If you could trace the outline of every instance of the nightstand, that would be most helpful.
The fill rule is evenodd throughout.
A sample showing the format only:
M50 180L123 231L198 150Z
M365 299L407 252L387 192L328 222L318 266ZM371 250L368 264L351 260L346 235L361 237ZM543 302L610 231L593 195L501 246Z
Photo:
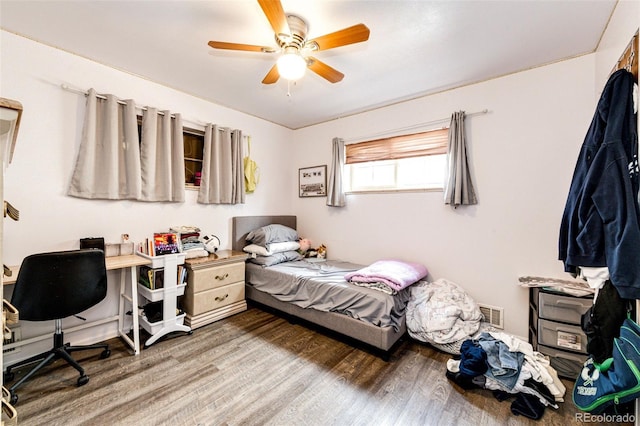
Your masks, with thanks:
M222 250L207 257L186 260L185 265L187 269L187 285L182 302L182 306L186 314L185 322L193 329L211 323L247 309L247 304L245 300L245 261L248 256L243 252L228 250Z

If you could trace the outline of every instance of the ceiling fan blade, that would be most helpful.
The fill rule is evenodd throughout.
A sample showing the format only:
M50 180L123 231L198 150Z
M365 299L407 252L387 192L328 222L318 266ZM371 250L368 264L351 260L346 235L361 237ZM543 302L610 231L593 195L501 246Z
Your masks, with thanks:
M291 34L285 13L279 0L257 0L267 18L276 35L282 34L287 36Z
M308 41L304 46L316 50L325 50L351 44L367 41L370 34L369 28L363 24L358 24L351 27L318 37Z
M216 41L209 41L208 44L210 47L218 49L234 50L247 51L252 51L266 53L272 53L277 51L272 47L260 46L236 43L232 43Z
M320 76L332 83L336 83L340 81L344 78L344 74L340 72L326 64L312 57L307 57L308 64L308 68Z
M267 74L262 81L263 84L272 84L277 82L280 76L278 71L277 64L274 64L274 65Z

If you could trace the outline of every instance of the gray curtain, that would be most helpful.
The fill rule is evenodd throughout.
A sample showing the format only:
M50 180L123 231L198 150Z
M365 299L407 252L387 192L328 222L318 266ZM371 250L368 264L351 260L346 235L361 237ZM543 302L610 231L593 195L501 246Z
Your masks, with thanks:
M244 173L243 150L243 136L241 131L236 129L232 131L231 135L232 145L232 177L233 181L232 196L233 204L244 203L245 201Z
M182 120L180 114L175 114L173 119L169 111L160 112L155 108L148 108L143 112L142 127L142 139L140 147L141 156L142 194L141 199L145 201L156 201L183 202L185 189L183 130Z
M90 199L139 199L141 195L141 166L136 109L135 103L131 100L119 101L114 95L106 95L106 99L100 99L94 89L88 91L85 118L79 151L67 195Z
M208 124L205 128L202 175L197 202L205 204L238 204L245 202L243 160L242 133L239 129L232 131L227 128L221 128L216 125Z
M444 196L445 204L449 204L455 208L460 205L467 205L478 204L469 170L469 164L467 156L467 151L464 122L465 116L464 111L459 111L452 114L449 131L447 162L444 192Z
M327 203L328 206L337 207L344 207L346 204L345 196L343 188L343 173L345 158L345 144L343 139L337 137L333 139L332 154L332 162L328 184Z

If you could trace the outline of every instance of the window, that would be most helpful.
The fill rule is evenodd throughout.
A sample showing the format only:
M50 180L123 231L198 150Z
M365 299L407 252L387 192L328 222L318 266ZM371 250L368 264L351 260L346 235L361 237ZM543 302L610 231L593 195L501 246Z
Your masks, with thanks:
M392 137L346 145L345 187L347 192L362 192L437 189L442 189L444 184L448 138L448 129L438 129L431 131Z
M184 162L185 172L185 183L187 188L194 188L199 185L200 181L196 182L196 173L202 173L204 141L204 131L197 130L183 127ZM142 116L138 116L138 136L140 141L142 141Z
M183 131L184 151L185 171L185 182L188 187L192 187L199 186L199 174L202 170L203 162L204 132L192 129L184 128Z

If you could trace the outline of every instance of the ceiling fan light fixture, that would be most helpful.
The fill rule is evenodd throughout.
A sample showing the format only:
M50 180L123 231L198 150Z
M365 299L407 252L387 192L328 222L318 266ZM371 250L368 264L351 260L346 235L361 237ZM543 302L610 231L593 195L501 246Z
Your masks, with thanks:
M280 0L257 0L273 31L277 48L238 43L233 43L213 40L208 43L211 48L253 52L270 53L280 51L282 55L263 78L262 83L267 85L276 83L280 78L292 81L302 78L308 68L314 73L331 83L337 83L343 80L344 74L310 55L311 52L318 52L369 40L370 31L368 27L361 23L309 40L307 39L308 25L306 21L298 15L285 13ZM304 52L304 56L300 53Z
M305 59L301 55L296 52L286 52L277 60L277 66L280 76L288 80L299 80L305 73L307 66Z

